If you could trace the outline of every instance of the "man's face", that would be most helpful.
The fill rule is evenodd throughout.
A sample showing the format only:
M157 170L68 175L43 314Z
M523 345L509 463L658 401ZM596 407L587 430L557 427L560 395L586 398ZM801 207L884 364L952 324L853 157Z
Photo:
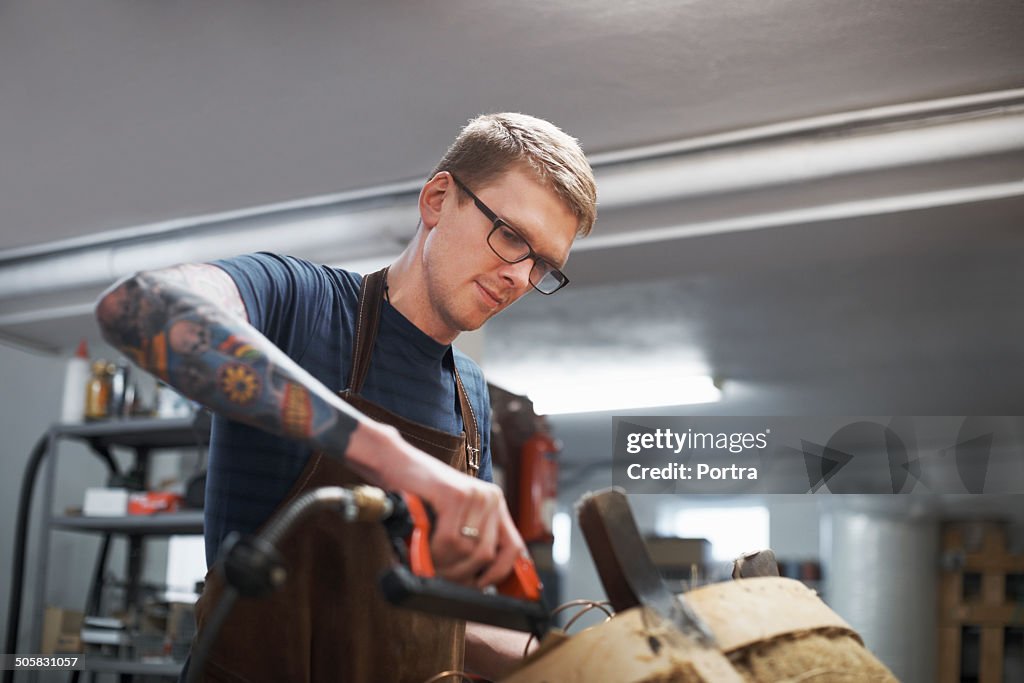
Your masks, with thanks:
M450 331L452 338L459 332L477 329L491 317L531 290L529 276L534 263L532 258L512 265L500 258L488 245L487 238L493 225L473 202L462 194L449 175L439 221L428 233L423 253L429 299L444 333ZM479 188L469 187L481 201L525 238L534 251L555 266L561 268L566 262L578 225L577 218L553 190L545 187L528 171L514 167L487 186Z

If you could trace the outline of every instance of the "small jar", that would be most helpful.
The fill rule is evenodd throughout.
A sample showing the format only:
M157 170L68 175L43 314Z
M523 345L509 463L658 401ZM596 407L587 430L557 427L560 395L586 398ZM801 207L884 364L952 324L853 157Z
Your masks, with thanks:
M108 371L109 364L104 360L96 360L91 367L91 375L86 385L85 418L89 420L95 420L106 419L109 415L109 403L111 392L111 375Z

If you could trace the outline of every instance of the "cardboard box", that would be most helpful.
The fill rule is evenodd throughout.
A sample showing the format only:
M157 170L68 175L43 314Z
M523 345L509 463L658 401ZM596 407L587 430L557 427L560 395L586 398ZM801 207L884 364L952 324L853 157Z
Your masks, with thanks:
M83 512L84 516L92 516L115 517L127 515L129 491L125 489L92 487L86 490L84 499Z
M79 637L84 615L79 611L47 606L44 612L40 654L52 654L62 652L81 652L81 643Z
M711 545L708 540L701 538L648 537L644 539L650 558L665 578L672 578L683 579L689 576L692 566L696 566L699 574L703 576L712 558L711 553Z

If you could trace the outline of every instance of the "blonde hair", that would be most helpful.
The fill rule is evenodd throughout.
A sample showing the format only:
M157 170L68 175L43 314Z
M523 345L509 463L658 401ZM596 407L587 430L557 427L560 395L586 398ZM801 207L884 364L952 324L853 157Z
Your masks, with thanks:
M473 190L488 185L514 166L522 165L532 170L541 182L552 189L566 204L578 219L577 235L586 236L590 232L596 217L596 186L591 168L576 140L545 120L518 113L499 113L480 116L469 121L449 148L430 176L448 170ZM460 195L460 202L469 199Z

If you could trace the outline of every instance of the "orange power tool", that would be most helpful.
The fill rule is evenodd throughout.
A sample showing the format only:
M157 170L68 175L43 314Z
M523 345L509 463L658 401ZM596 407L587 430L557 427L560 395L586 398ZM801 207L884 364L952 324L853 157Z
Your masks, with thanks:
M542 586L532 560L528 557L518 558L509 576L499 584L492 593L456 584L437 577L429 548L434 522L433 510L422 499L409 493L389 492L386 496L391 510L381 518L400 560L381 576L380 584L386 599L394 605L442 616L462 619L531 633L540 638L547 630L550 623L550 613L545 604L541 592Z

